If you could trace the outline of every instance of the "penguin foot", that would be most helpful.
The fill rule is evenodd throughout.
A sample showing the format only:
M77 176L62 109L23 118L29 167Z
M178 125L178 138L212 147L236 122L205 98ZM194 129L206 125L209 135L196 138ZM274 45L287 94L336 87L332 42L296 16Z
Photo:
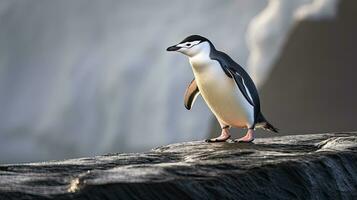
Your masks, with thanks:
M205 140L205 142L211 143L220 142L224 142L230 138L232 136L229 135L224 137L220 136L216 138L208 139Z
M234 142L241 143L249 143L253 142L255 138L254 137L254 130L252 129L248 129L248 131L244 137L237 139L234 140Z
M254 139L254 138L249 140L248 138L248 140L241 138L237 139L235 139L234 142L239 143L253 143Z
M230 138L231 136L229 132L229 128L230 128L229 126L226 126L222 127L222 130L220 136L215 138L205 140L205 142L211 143L218 142L224 142Z

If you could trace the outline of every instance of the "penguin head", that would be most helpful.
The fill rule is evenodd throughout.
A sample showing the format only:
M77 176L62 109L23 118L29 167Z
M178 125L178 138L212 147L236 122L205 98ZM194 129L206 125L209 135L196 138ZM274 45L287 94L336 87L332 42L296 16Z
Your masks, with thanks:
M175 45L171 46L167 48L167 51L176 51L182 53L187 56L192 57L201 53L209 53L211 48L212 47L213 47L212 43L206 38L198 35L191 35L183 40L179 43Z

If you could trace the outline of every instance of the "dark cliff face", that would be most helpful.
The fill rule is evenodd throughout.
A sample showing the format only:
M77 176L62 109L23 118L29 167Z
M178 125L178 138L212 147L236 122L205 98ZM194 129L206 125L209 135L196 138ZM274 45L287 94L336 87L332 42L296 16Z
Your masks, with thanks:
M268 81L261 89L261 99L263 111L268 119L285 133L308 132L322 132L355 130L356 126L355 116L357 115L357 80L356 76L357 72L357 22L356 17L357 1L345 0L341 0L339 6L337 18L331 20L315 21L303 21L295 26L285 45L279 58L275 64Z
M320 134L257 139L255 144L222 143L212 144L199 141L170 145L158 148L146 153L116 154L95 157L38 163L11 165L0 165L0 199L168 199L296 199L350 199L357 198L357 133L337 133L335 134Z

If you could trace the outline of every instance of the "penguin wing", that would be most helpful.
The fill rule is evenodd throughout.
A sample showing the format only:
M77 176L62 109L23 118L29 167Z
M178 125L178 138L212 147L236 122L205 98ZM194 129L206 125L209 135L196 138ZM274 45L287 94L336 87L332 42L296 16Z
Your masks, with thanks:
M195 100L199 94L200 93L197 85L195 79L193 79L187 88L184 97L184 104L187 110L190 110L192 106L195 101Z
M246 86L243 77L237 72L230 68L227 69L235 81L239 89L245 98L249 103L250 104L254 107L255 105L251 95L248 88Z

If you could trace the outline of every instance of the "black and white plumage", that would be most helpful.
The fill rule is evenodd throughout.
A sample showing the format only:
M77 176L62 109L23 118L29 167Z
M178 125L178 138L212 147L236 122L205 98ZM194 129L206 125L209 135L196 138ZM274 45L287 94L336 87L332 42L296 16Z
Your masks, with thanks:
M188 56L195 78L188 87L185 94L185 108L191 109L195 99L200 94L216 117L222 128L227 127L238 127L252 129L259 127L272 131L277 132L277 129L266 120L261 112L260 105L260 101L258 93L254 83L246 71L238 64L226 54L217 50L209 40L199 35L193 35L188 37L178 44L167 48L168 51L178 51Z

